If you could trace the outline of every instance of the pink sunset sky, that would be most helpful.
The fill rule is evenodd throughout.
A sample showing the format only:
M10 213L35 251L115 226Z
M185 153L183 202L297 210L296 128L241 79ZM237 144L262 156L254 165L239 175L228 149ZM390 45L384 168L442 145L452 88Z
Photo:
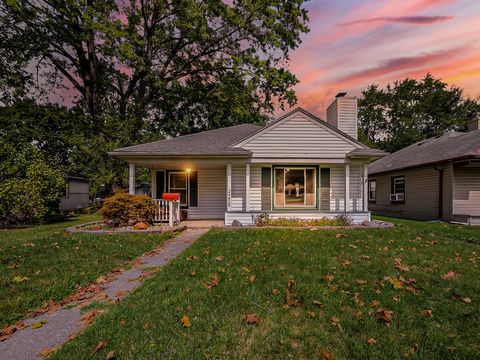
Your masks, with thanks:
M347 91L349 95L359 96L369 84L376 83L383 86L390 82L408 77L413 78L422 78L428 71L449 84L463 87L466 95L476 98L480 96L480 1L474 0L313 0L305 4L309 12L310 32L303 36L303 43L292 53L289 67L301 82L295 87L298 99L298 105L324 117L326 108L338 91Z

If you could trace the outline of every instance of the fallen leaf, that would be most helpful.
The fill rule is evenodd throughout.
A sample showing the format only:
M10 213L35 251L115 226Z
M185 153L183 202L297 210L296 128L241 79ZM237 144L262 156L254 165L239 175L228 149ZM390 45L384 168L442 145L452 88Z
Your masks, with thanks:
M150 324L148 323L144 323L143 328L146 330L150 328Z
M354 296L353 299L356 304L357 302L358 304L359 300L360 293L356 292L355 294L354 292Z
M13 282L16 283L20 283L28 280L30 278L26 277L17 276L13 278Z
M333 353L322 350L321 351L321 360L333 360L334 358Z
M273 289L272 292L272 294L276 296L280 294L280 291L277 289Z
M38 353L39 356L43 358L47 357L57 350L55 348L47 347L43 349Z
M251 275L249 279L252 283L253 282L256 280L256 276L255 275Z
M106 342L104 341L100 341L95 348L92 353L96 353L102 349L106 347Z
M217 261L222 261L224 258L224 256L216 256L215 259Z
M359 285L364 285L368 283L368 281L364 280L356 280L355 283Z
M461 299L466 303L471 303L472 302L471 298L467 297Z
M375 318L379 321L380 321L384 322L386 326L390 326L392 318L394 312L393 311L382 308L378 308L380 309L377 309Z
M350 260L344 259L340 259L338 260L344 267L350 265L352 262Z
M372 346L377 344L376 340L373 338L369 338L367 341L368 344Z
M340 319L334 316L332 316L330 320L331 320L331 324L334 326L338 326L340 322Z
M418 344L414 344L410 350L410 352L414 353L418 351Z
M434 315L432 315L432 311L431 309L427 309L422 311L422 315L425 317L430 318Z
M23 329L27 327L23 321L20 321L10 326L4 328L0 330L0 342L3 341L8 340L15 332Z
M184 315L181 319L182 325L183 327L187 328L191 327L191 324L189 319L188 316Z
M369 260L370 258L370 256L364 255L360 256L362 258L360 259Z
M205 285L207 289L211 289L216 286L218 285L221 280L221 279L216 276L217 275L212 275L211 277L212 281L209 283L208 283Z
M116 357L114 351L109 351L111 352L108 352L106 356L106 360L114 360Z
M394 289L402 289L404 285L403 284L402 282L394 277L390 277L389 280L390 284L392 285Z
M40 320L40 321L33 323L31 326L32 329L36 329L40 328L49 321L45 320Z
M372 308L377 306L379 303L379 302L380 301L374 300L370 303L370 307L372 307Z
M321 302L317 300L313 300L312 303L317 306L320 307L324 306L325 305Z
M405 288L405 290L414 294L419 294L422 292L419 289L414 286L409 286Z
M316 316L315 312L311 311L308 311L307 313L310 318L314 318Z
M324 276L324 280L328 282L329 282L333 281L333 277L334 279L333 275L330 275L328 274Z
M338 233L334 236L336 236L336 238L343 238L347 237L347 235L342 233Z
M403 272L409 271L409 267L407 266L402 265L402 260L401 258L397 258L395 259L394 260L394 267L398 269Z
M260 320L257 314L253 313L254 314L249 314L245 315L245 322L250 325L259 325L260 321Z
M451 279L455 277L456 273L452 271L449 271L449 272L441 276L442 278L442 279L446 280Z
M197 258L197 256L193 255L190 256L185 259L188 261L196 260Z

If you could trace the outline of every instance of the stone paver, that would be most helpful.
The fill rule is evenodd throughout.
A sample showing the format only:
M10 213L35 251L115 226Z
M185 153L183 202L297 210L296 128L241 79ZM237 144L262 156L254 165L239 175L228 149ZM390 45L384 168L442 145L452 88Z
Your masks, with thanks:
M0 343L0 359L17 359L21 360L40 359L39 352L46 348L58 347L65 343L70 335L82 330L80 309L85 304L79 303L73 308L63 307L49 314L44 314L24 321L28 327L13 334L11 338ZM164 265L177 256L209 229L197 229L187 230L170 240L166 241L162 248L156 254L141 256L139 266L120 273L113 281L102 285L102 293L107 295L109 299L116 300L121 297L127 292L132 291L143 283L138 278L150 269ZM33 329L29 326L41 320L47 321L41 328Z

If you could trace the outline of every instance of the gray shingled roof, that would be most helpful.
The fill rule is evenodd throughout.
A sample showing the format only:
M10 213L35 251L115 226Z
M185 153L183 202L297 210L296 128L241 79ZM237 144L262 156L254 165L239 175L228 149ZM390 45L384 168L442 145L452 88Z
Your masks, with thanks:
M263 128L253 124L242 124L239 125L211 130L202 132L149 143L116 149L110 154L115 155L139 155L143 154L156 155L229 155L242 154L249 155L250 151L239 148L228 148L232 145Z
M439 163L451 160L470 158L480 158L480 130L476 130L467 133L453 132L448 133L442 136L418 142L372 163L369 167L369 174L373 174L392 171L424 165Z

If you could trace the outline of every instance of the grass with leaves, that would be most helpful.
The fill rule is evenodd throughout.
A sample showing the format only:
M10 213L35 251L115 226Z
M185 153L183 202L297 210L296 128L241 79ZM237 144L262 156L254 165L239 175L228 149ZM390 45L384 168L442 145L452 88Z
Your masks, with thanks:
M31 311L43 305L45 301L52 299L58 301L64 298L75 291L77 283L83 287L101 275L109 273L113 268L121 266L126 262L139 256L144 252L149 250L166 239L169 235L138 235L134 234L112 235L78 234L72 235L65 232L66 227L98 219L97 215L81 215L76 217L65 218L49 224L27 228L0 230L0 328L25 317Z
M121 359L176 359L231 358L246 359L325 358L348 359L359 358L386 359L409 358L431 359L436 358L469 359L476 358L480 352L480 229L436 223L395 220L397 228L341 231L321 231L282 229L265 229L225 231L217 230L209 232L121 303L112 306L79 336L59 350L52 358L59 359L104 359L107 353ZM106 342L105 348L93 354L100 341Z

